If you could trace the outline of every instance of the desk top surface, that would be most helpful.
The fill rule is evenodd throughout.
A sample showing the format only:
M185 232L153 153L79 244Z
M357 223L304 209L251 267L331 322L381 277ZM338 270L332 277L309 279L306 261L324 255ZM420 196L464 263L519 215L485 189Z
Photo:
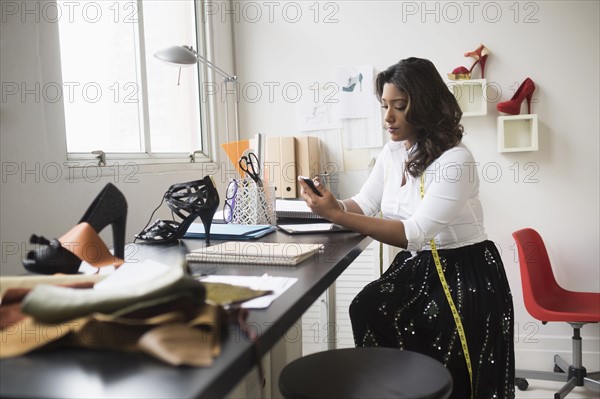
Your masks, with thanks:
M295 266L267 266L215 264L191 264L190 270L193 275L209 274L260 275L267 273L276 276L294 277L299 280L279 297L266 309L248 311L247 324L258 332L260 336L255 346L240 330L238 325L229 325L220 355L209 368L174 367L168 366L144 354L80 349L64 349L53 351L41 351L24 356L0 361L0 397L71 397L76 398L95 397L223 397L234 387L256 363L256 358L268 352L273 346L316 300L370 243L371 239L355 233L346 232L292 236L278 231L260 239L266 242L287 242L324 243L324 251ZM182 261L185 254L191 250L204 246L203 240L186 239L177 244L165 245L129 245L126 250L127 261L152 258L165 263Z

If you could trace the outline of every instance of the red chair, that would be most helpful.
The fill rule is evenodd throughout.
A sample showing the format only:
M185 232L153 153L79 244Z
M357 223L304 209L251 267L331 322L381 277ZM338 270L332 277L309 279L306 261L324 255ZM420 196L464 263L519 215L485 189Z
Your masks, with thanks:
M600 392L600 372L588 373L582 363L582 342L579 329L586 323L600 323L600 293L582 292L576 292L565 290L556 282L544 243L540 235L534 229L526 228L513 233L518 250L523 292L525 307L530 315L544 324L551 321L568 322L575 332L572 338L572 365L570 365L558 355L554 356L554 372L548 372L521 370L517 369L515 383L520 390L525 390L529 385L525 378L567 382L554 396L555 399L562 399L577 386L584 386Z

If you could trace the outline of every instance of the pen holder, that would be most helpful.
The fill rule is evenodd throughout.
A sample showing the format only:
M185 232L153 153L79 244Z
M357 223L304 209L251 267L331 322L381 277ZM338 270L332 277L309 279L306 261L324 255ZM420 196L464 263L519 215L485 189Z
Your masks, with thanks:
M333 173L325 173L317 175L328 190L332 193L334 197L339 198L340 196L338 191L339 175L336 171Z
M259 187L254 181L247 179L241 180L235 196L235 202L232 223L239 224L261 224L276 225L275 198L275 187Z

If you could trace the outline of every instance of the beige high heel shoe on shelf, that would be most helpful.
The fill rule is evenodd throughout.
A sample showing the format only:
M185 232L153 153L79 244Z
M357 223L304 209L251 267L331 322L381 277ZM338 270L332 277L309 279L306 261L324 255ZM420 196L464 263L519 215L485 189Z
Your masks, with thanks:
M468 70L466 67L462 66L456 68L450 73L448 73L448 78L452 80L467 80L472 78L472 72L475 66L479 64L481 69L481 79L484 79L484 74L485 66L487 58L490 53L488 49L482 44L475 50L464 54L465 57L470 57L476 59L472 66Z

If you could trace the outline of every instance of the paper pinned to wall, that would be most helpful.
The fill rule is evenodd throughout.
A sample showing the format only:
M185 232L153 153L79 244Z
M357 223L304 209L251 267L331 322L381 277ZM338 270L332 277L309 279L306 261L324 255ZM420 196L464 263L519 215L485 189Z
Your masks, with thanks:
M338 67L333 70L334 82L327 83L312 91L313 95L303 97L296 107L298 129L305 132L310 131L310 135L319 137L321 142L321 162L327 165L327 173L336 173L344 170L346 163L344 152L349 149L374 148L382 148L384 143L383 134L383 123L380 105L374 94L374 69L372 65ZM350 162L352 169L357 168L365 157L361 157L359 162Z
M349 149L382 147L384 143L383 136L383 125L382 114L380 111L380 104L372 97L370 106L373 111L373 116L369 118L351 119L343 119L342 137L344 148Z
M334 113L334 105L339 101L335 98L337 87L331 82L311 92L311 95L303 96L296 106L296 114L298 130L305 131L338 129L342 126L339 119Z
M336 67L333 72L335 81L339 88L336 98L340 100L334 105L335 116L341 119L342 125L342 141L345 149L369 148L382 147L384 143L383 136L383 123L380 105L374 93L374 68L370 65L361 65L363 66Z
M338 100L335 108L335 112L338 118L369 118L373 116L372 100L374 96L373 83L373 65L363 65L359 66L336 67L333 71L334 79L338 87L337 95L335 96Z

